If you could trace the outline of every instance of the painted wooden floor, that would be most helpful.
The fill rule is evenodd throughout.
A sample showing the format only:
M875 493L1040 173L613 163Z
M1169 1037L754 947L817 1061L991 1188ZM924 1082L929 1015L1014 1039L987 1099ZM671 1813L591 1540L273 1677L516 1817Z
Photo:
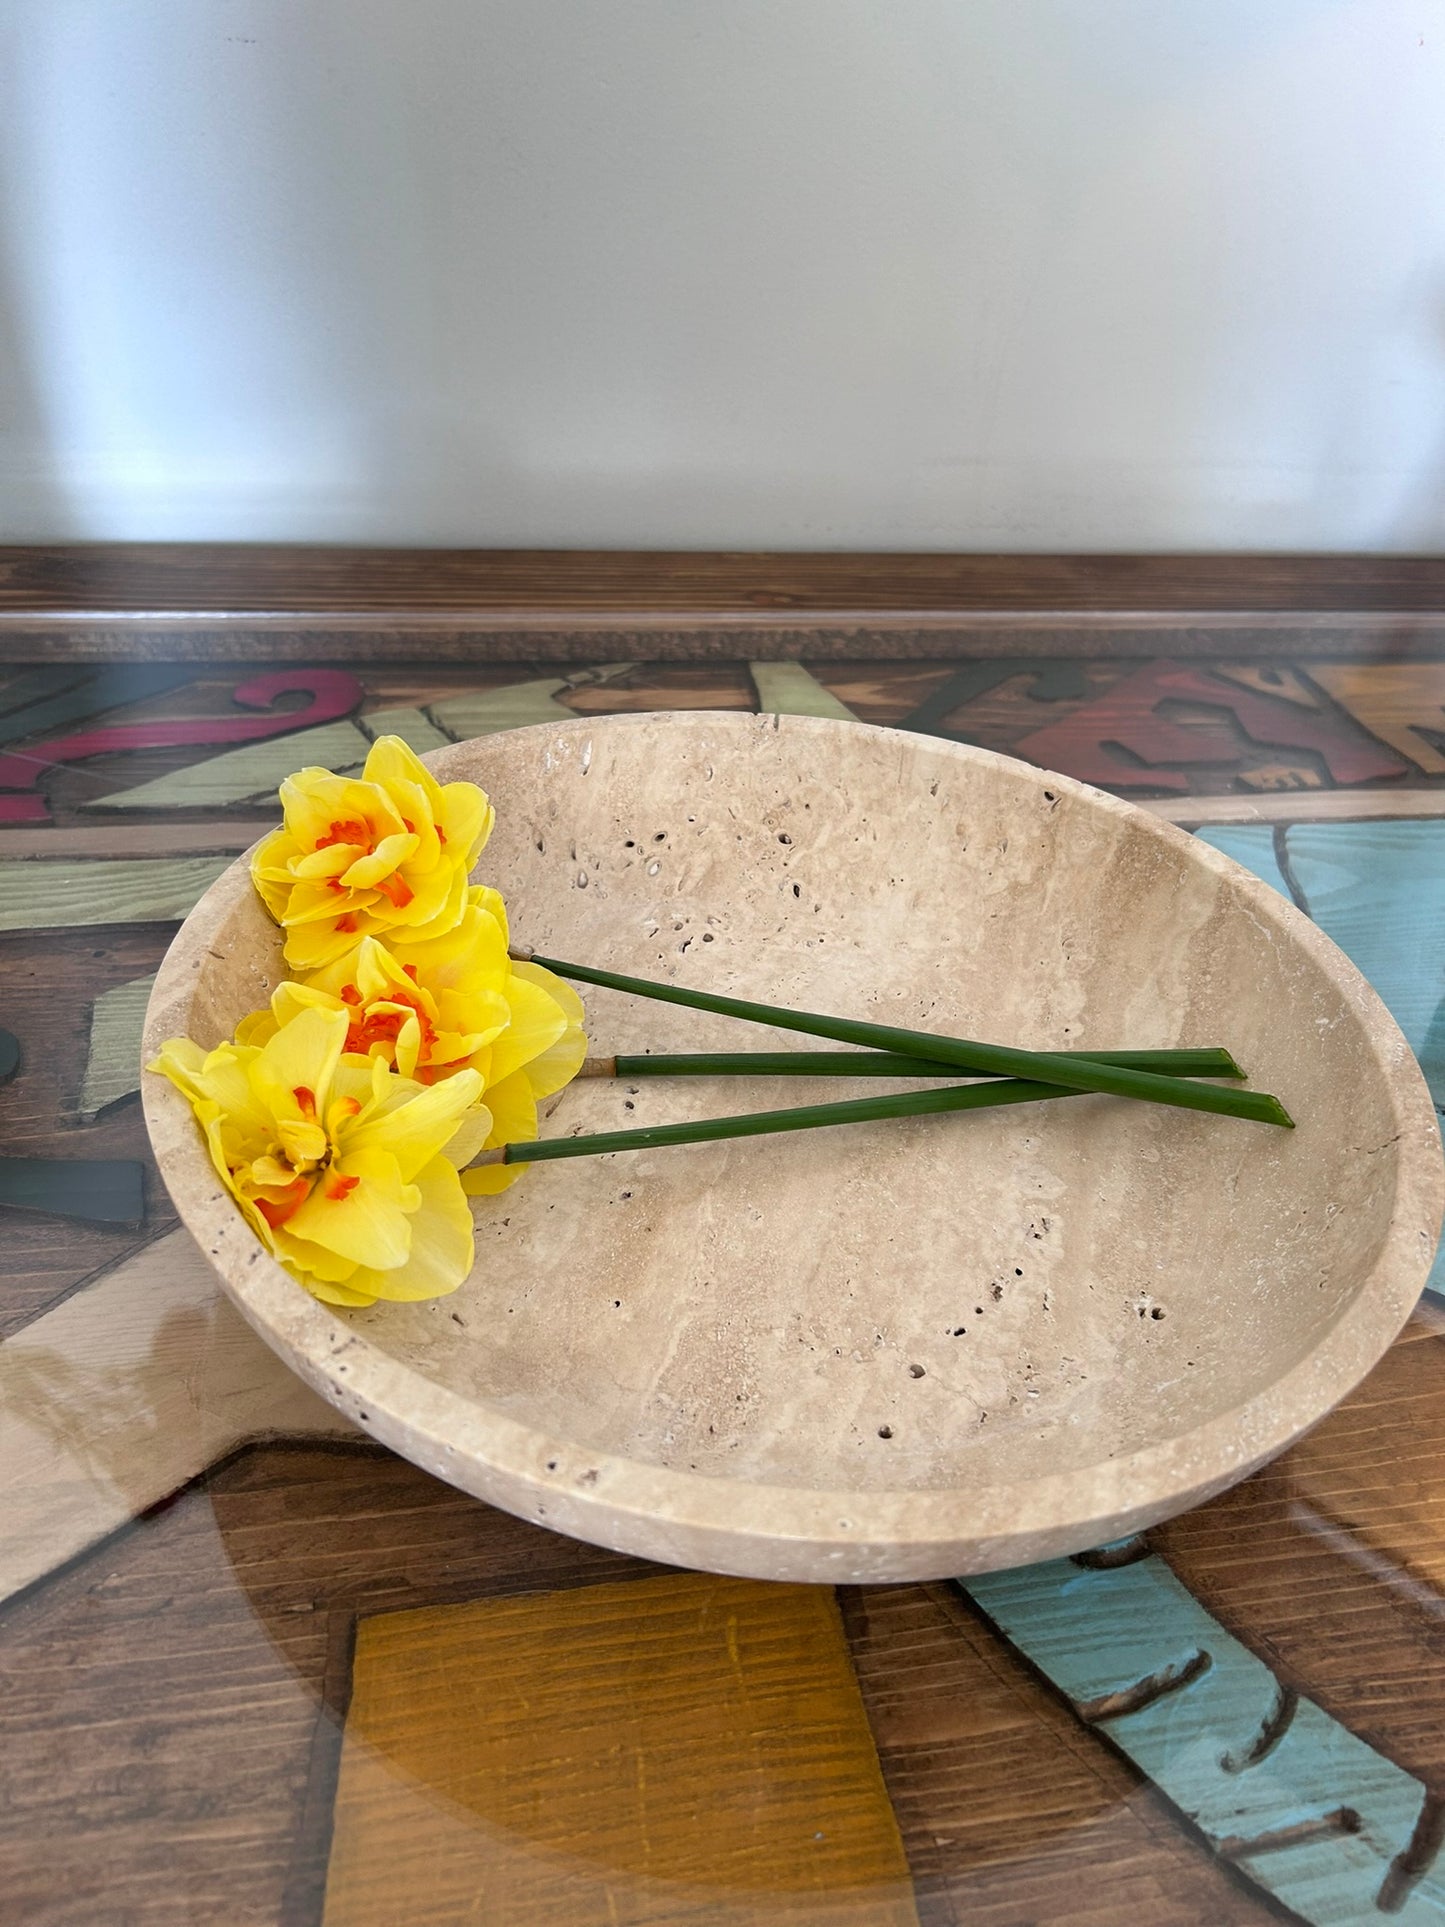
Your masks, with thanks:
M1379 988L1445 1102L1445 664L1043 661L287 667L50 664L0 678L0 1146L41 1189L0 1210L7 1248L0 1315L0 1921L22 1925L464 1921L1068 1924L1445 1921L1445 1435L1440 1312L1432 1299L1365 1386L1292 1451L1239 1488L1113 1555L947 1585L819 1592L673 1574L551 1536L466 1499L355 1437L264 1350L229 1308L159 1189L135 1100L139 1011L176 921L213 876L268 824L278 777L310 761L350 768L386 730L424 747L498 729L629 708L716 707L855 717L1032 756L1171 814L1295 899ZM99 1163L133 1173L132 1218L82 1216L76 1177Z

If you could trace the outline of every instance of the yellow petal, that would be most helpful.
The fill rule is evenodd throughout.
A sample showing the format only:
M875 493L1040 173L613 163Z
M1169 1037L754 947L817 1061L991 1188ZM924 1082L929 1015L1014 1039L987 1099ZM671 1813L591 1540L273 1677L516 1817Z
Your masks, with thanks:
M447 1159L438 1156L419 1172L415 1183L422 1199L414 1218L411 1253L405 1266L389 1271L359 1269L349 1282L352 1289L373 1292L376 1297L394 1301L417 1301L441 1296L456 1290L470 1272L474 1256L474 1237L471 1215L455 1169Z
M540 965L525 961L516 961L512 966L514 975L543 989L559 1006L570 1024L585 1024L585 1009L581 998L570 983Z
M492 1127L485 1142L488 1147L534 1140L538 1133L536 1106L529 1083L527 1070L521 1070L489 1086L485 1096L486 1105L492 1116Z
M471 1167L459 1173L465 1194L469 1196L496 1196L516 1182L529 1168L526 1163L519 1162L514 1164L495 1164Z
M344 1009L303 1008L264 1047L250 1070L251 1087L279 1122L314 1122L324 1115L331 1098L331 1086L345 1044L348 1022Z
M570 1025L560 1039L538 1056L528 1061L522 1072L528 1081L533 1097L539 1101L553 1095L562 1089L576 1077L586 1057L588 1045L586 1035L579 1027Z
M481 1079L475 1071L463 1070L395 1106L364 1113L339 1133L339 1145L344 1157L360 1151L383 1150L396 1156L403 1179L409 1181L457 1136L465 1114L481 1097Z
M504 900L500 892L486 885L473 885L470 891L471 903L496 921L500 929L504 948L509 944L509 923Z
M499 1081L545 1051L561 1037L567 1028L566 1016L545 990L514 974L502 990L511 1009L511 1023L493 1044L492 1077Z
M403 1181L396 1158L384 1151L355 1152L343 1158L314 1185L309 1196L283 1227L292 1234L375 1270L390 1270L405 1264L412 1246L413 1218L422 1201L415 1185Z
M437 818L446 840L445 847L449 854L455 852L470 869L489 837L494 824L495 814L488 797L478 786L464 782L450 783L443 788Z
M399 783L414 785L423 792L434 815L441 792L436 780L407 743L399 736L392 734L377 738L369 751L363 771L363 780L386 787Z

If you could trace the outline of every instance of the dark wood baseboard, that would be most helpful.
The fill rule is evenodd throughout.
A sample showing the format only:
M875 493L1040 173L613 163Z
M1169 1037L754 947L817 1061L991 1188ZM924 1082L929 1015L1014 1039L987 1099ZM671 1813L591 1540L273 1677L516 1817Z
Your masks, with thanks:
M0 547L0 661L157 659L206 661L329 660L535 661L736 658L888 659L1005 656L1432 657L1445 654L1445 557L1376 556L831 554L371 549L195 544Z

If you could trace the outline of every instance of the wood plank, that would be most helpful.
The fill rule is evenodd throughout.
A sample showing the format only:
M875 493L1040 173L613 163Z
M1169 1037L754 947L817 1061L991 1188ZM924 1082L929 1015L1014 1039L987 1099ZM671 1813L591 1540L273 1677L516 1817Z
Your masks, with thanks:
M156 973L150 973L115 986L102 994L92 1005L89 1047L78 1107L80 1117L89 1123L101 1110L140 1090L141 1070L140 1057L145 1011Z
M242 746L188 765L145 783L84 800L84 810L215 808L273 794L286 777L309 764L336 770L357 768L364 760L371 740L351 721L340 721Z
M62 827L0 831L0 861L41 857L92 857L157 856L224 853L234 857L264 832L260 824L239 824L229 818L220 821L184 822L171 821L146 824L108 823L102 826Z
M384 735L399 735L419 756L448 745L455 739L439 727L431 717L415 706L389 706L362 714L356 720L370 742Z
M86 800L80 806L87 810L211 808L254 800L269 800L283 780L304 766L320 766L343 774L360 768L374 739L382 734L400 734L419 755L446 745L452 740L416 707L389 707L350 721L330 723L230 750L129 788Z
M828 554L343 549L256 545L97 544L0 549L0 659L99 659L153 652L177 660L393 660L424 645L437 660L596 660L619 656L895 657L1014 654L1139 656L1179 650L1192 656L1439 656L1445 648L1445 564L1433 557L1331 556Z
M1438 1793L1445 1789L1445 1640L1445 1490L1442 1486L1441 1376L1445 1355L1438 1335L1396 1345L1355 1394L1285 1455L1243 1485L1151 1532L1150 1538L1200 1603L1298 1689Z
M325 1927L516 1922L592 1927L692 1922L728 1927L758 1922L917 1927L907 1867L830 1591L681 1573L641 1582L379 1616L360 1622L326 1896Z
M45 735L65 725L155 697L192 680L195 673L191 667L128 662L100 669L82 678L65 677L63 687L45 687L46 680L55 677L53 668L34 671L33 694L20 703L9 699L25 695L25 689L7 685L4 712L0 719L0 745Z
M497 687L467 695L453 697L432 706L431 713L455 741L462 741L517 727L525 727L548 722L575 721L575 713L557 698L568 686L566 677L551 677Z
M628 674L635 665L626 662L510 684L502 684L448 698L430 705L430 714L448 733L450 740L463 741L512 728L576 720L577 712L559 698L576 689L609 683Z
M1068 1704L1013 1652L955 1586L933 1585L847 1588L840 1597L858 1677L914 1877L916 1904L925 1927L1021 1927L1022 1922L1101 1927L1133 1920L1154 1927L1239 1927L1278 1920L1275 1904L1244 1885L1167 1814L1137 1770L1110 1746L1082 1732Z
M1372 1916L1392 1887L1391 1870L1410 1845L1427 1794L1423 1783L1337 1722L1315 1702L1284 1688L1272 1670L1214 1620L1159 1559L1147 1556L1119 1567L1090 1569L1068 1560L969 1579L965 1589L1002 1632L1070 1698L1081 1720L1101 1728L1243 1874L1315 1927L1347 1927ZM1426 1867L1389 1911L1406 1922L1437 1922L1445 1906L1445 1869Z
M800 663L784 661L753 661L748 665L757 693L759 710L765 713L795 714L853 721L858 720L853 711L826 688Z
M189 1234L180 1229L161 1237L0 1346L0 1600L50 1573L248 1439L269 1432L346 1433L354 1429L277 1360L233 1310Z
M90 1158L20 1158L0 1156L0 1206L28 1213L42 1213L71 1220L140 1227L144 1217L144 1167L139 1160L105 1160Z
M392 609L489 611L732 610L979 609L1121 612L1395 611L1429 616L1445 605L1445 560L1432 556L1321 554L1045 554L448 549L204 543L101 543L0 547L0 606L9 614L99 615L111 611L184 614Z
M1342 822L1441 817L1445 812L1445 788L1393 788L1298 791L1257 796L1230 795L1134 799L1138 807L1186 828L1218 824Z
M320 1916L340 1726L348 1700L353 1615L646 1574L641 1564L531 1528L449 1489L368 1442L256 1446L0 1612L0 1895L0 1915L28 1927L314 1927Z
M1312 679L1376 738L1391 745L1424 772L1437 775L1445 774L1445 758L1440 739L1445 738L1445 663L1369 662L1354 664L1321 664Z
M1445 825L1436 820L1290 826L1283 839L1292 871L1315 920L1362 970L1386 1002L1420 1060L1438 1103L1445 1105Z
M228 856L189 856L105 861L0 861L0 932L44 928L73 928L122 922L180 921L232 859Z

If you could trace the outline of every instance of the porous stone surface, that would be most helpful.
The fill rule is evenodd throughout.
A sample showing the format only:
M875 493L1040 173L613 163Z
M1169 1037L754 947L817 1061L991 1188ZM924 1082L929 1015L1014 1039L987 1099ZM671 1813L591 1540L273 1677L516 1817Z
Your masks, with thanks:
M151 1136L177 1207L245 1316L311 1385L395 1449L466 1490L555 1529L675 1563L783 1579L866 1581L966 1573L1074 1551L1181 1511L1273 1456L1355 1385L1397 1334L1429 1270L1445 1189L1434 1109L1408 1046L1357 970L1306 918L1224 856L1115 798L983 750L828 719L666 712L497 734L429 757L438 777L479 781L497 805L497 827L475 874L506 893L514 937L541 953L754 999L1035 1048L1225 1046L1297 1119L1295 1131L1104 1097L538 1165L500 1198L476 1201L477 1264L459 1293L442 1301L341 1312L315 1302L267 1257L214 1177L187 1105L161 1078L144 1079ZM148 1012L146 1052L176 1034L214 1045L279 980L282 951L241 860L201 899L163 964ZM547 1136L879 1093L876 1080L651 1080L578 1082L548 1104ZM595 1051L804 1048L810 1040L609 992L584 990Z

